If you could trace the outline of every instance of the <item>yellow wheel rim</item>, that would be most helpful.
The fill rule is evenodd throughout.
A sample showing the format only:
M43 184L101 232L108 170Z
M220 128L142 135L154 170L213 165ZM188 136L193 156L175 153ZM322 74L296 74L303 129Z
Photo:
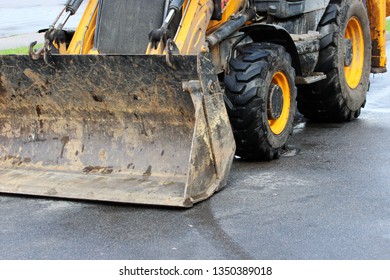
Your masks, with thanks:
M269 126L271 130L274 134L279 135L283 132L288 122L290 111L291 95L290 97L291 90L289 82L287 76L282 72L280 71L275 73L272 79L272 83L280 87L282 91L283 101L283 105L282 112L280 116L280 117L275 120L269 120Z
M351 89L355 89L359 84L363 73L364 59L364 51L365 53L364 45L364 41L363 30L361 25L359 21L356 17L352 17L349 21L346 30L345 34L345 38L350 40L352 44L352 61L349 65L345 65L344 70L345 76L347 83Z

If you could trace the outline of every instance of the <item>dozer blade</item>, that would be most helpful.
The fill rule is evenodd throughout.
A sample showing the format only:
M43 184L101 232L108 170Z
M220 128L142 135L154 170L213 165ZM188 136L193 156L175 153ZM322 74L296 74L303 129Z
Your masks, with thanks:
M207 198L226 184L235 149L234 141L225 107L222 92L209 55L195 56L173 56L171 66L167 65L165 56L130 55L52 56L54 68L48 66L42 61L33 61L27 56L0 56L0 192L77 199L188 207Z

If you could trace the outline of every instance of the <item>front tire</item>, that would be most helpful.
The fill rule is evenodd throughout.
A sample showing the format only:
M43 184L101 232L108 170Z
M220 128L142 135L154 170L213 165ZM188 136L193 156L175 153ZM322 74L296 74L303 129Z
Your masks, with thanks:
M282 46L268 43L250 43L237 48L237 56L230 61L230 71L225 77L226 106L233 130L237 147L236 154L242 158L250 160L270 160L279 157L283 148L292 132L294 116L296 111L296 98L295 75L290 56Z

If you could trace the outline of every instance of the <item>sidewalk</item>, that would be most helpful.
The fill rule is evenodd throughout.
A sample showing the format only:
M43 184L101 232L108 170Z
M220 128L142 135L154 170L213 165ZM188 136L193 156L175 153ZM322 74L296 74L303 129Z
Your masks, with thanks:
M0 50L17 48L20 47L25 46L29 46L31 42L36 41L39 43L43 43L43 39L44 33L31 33L29 34L20 35L5 37L0 37Z

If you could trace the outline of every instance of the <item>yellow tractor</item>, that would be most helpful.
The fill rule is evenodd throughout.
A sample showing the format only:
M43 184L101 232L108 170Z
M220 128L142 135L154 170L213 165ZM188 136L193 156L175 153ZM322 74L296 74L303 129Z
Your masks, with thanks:
M293 121L297 109L309 119L328 121L348 121L358 117L365 104L370 72L386 72L386 49L385 26L387 1L373 0L152 0L89 0L76 30L66 30L66 22L80 7L82 0L68 0L63 10L46 32L44 46L37 51L31 44L29 55L0 55L0 192L77 199L188 207L207 198L226 185L234 155L249 160L271 160L279 157L293 130Z

